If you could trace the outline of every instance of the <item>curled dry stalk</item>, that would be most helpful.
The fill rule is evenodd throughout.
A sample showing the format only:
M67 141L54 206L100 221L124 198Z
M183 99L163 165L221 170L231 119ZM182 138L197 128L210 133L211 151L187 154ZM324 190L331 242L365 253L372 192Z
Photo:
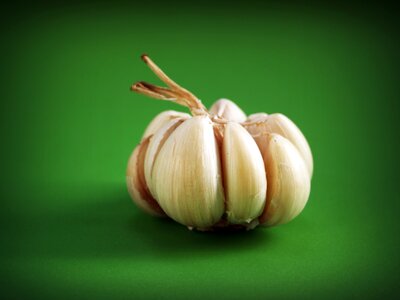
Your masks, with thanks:
M158 78L165 83L169 87L161 87L148 83L140 81L136 83L131 86L131 90L144 95L157 99L162 100L171 101L189 108L193 116L202 115L211 115L206 108L198 98L192 93L182 87L175 82L162 71L147 55L143 54L141 57L142 59Z
M223 132L224 126L227 122L227 120L219 116L210 113L200 100L192 93L179 85L174 81L151 60L149 56L142 54L141 58L159 79L167 85L167 87L162 87L141 81L136 83L131 86L131 90L155 99L170 101L179 104L188 108L193 116L206 115L213 121L216 136L220 141L223 136Z
M223 127L228 121L220 116L210 113L198 98L191 92L179 85L174 81L156 64L144 53L141 58L159 79L167 85L167 87L161 87L142 81L136 83L131 86L131 90L149 97L156 99L174 102L188 108L193 116L206 115L213 121L217 136L223 136ZM248 121L245 122L241 123L244 127L254 125L262 122ZM265 132L266 136L269 133Z

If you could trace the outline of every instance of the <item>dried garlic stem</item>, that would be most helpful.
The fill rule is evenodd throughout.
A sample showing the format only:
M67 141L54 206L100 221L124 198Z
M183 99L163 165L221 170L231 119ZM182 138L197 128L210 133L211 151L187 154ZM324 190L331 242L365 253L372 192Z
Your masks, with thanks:
M193 115L210 115L205 107L197 97L187 90L180 86L165 74L147 55L143 54L141 57L144 62L145 62L158 78L166 84L170 88L160 87L144 82L139 82L131 86L131 90L150 97L157 99L175 102L176 103L188 107Z

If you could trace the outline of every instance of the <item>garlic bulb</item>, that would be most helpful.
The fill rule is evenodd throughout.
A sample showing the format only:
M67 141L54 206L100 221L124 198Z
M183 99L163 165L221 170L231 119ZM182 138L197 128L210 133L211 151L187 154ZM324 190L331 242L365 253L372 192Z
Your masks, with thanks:
M197 97L171 80L148 56L143 55L142 59L150 68L168 87L160 87L144 82L138 82L131 87L133 91L158 99L175 102L190 109L192 115L171 110L162 112L151 121L144 133L141 142L134 150L128 162L126 178L128 190L134 202L138 207L155 216L167 216L188 227L200 230L209 230L228 227L252 229L258 225L272 226L289 222L302 211L309 197L313 164L311 150L304 136L294 123L282 114L271 114L259 113L247 116L236 104L227 99L219 99L208 111Z

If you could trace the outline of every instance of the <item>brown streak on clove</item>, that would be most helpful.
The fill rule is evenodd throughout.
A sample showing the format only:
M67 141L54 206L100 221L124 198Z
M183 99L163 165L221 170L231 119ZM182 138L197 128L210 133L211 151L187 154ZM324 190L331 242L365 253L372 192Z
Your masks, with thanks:
M181 119L167 130L164 135L159 144L156 152L153 159L150 172L151 176L152 176L154 168L155 163L160 152L162 148L166 141L170 136L185 120L183 119Z
M144 160L148 147L151 136L144 139L139 146L139 151L136 164L136 171L138 175L138 191L143 199L158 213L161 215L165 215L164 211L162 209L157 202L152 196L148 188L147 184L145 180L144 171Z

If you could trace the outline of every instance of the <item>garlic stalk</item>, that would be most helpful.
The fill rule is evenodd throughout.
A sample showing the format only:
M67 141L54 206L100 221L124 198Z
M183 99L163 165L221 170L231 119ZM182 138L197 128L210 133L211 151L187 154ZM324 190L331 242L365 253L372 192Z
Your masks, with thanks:
M133 200L140 208L153 215L161 216L165 215L188 227L203 230L225 227L244 228L251 229L258 225L271 226L289 222L301 212L308 200L313 165L311 151L305 138L297 126L286 117L280 114L269 115L261 113L248 116L233 102L226 99L219 99L208 111L196 96L176 83L165 74L146 54L141 57L149 67L168 87L160 87L144 82L139 82L130 87L133 91L158 99L177 103L188 108L192 115L174 111L165 111L156 116L150 123L145 131L141 142L135 149L128 162L127 177L128 190Z

